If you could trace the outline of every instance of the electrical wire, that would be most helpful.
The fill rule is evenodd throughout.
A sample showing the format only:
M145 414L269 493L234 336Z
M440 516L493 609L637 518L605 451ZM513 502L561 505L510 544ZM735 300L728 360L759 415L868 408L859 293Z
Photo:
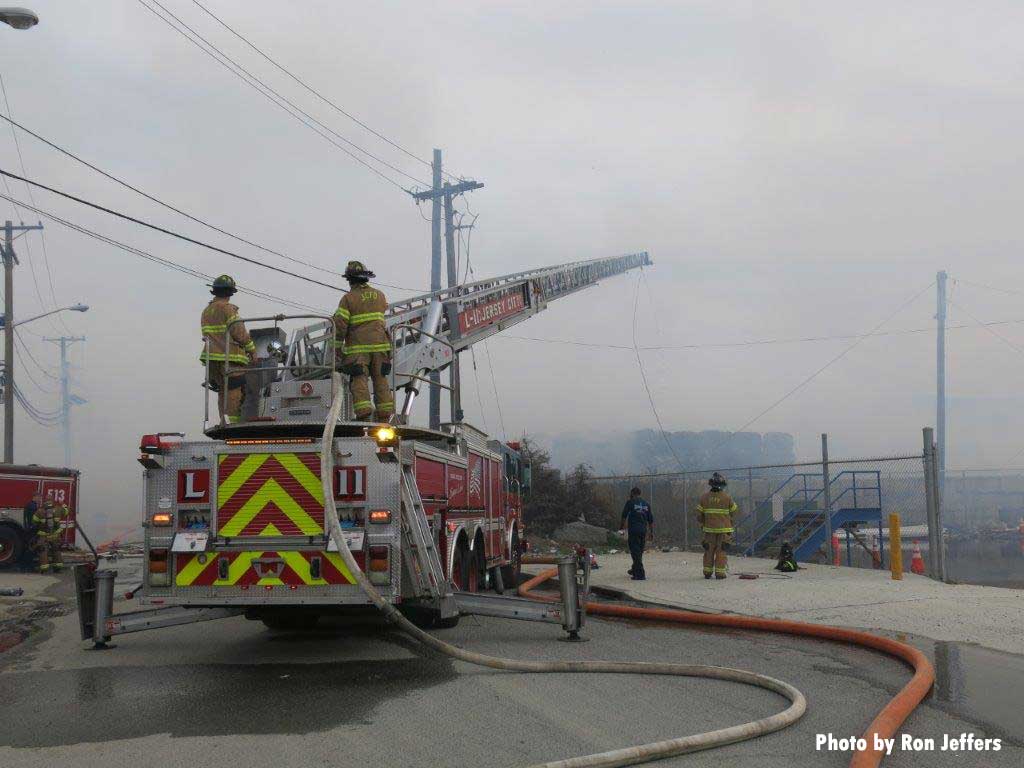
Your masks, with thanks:
M642 382L653 414L664 441L680 469L684 469L684 465L671 442L667 432L664 427L655 403L647 378L641 354L637 341L637 324L641 278L638 277L635 291L632 326L632 333L635 355ZM641 275L643 270L641 266Z
M49 262L44 230L39 229L39 235L44 265L47 275L53 308L57 308L59 303L56 297L53 277ZM12 124L11 133L17 153L22 173L27 176L27 170L17 133ZM0 89L2 93L6 110L9 116L13 115L2 74L0 74ZM71 333L71 329L67 325L61 313L57 313L56 318L67 332ZM35 200L31 188L26 185L30 201L35 205ZM28 243L26 239L26 252L28 253Z
M193 268L155 255L69 221L43 209L16 200L0 193L0 198L14 202L68 228L149 261L202 280L213 281L213 276ZM295 308L320 313L325 313L324 309L280 297L261 291L236 284L238 292Z
M0 175L22 181L57 195L121 219L176 238L181 240L210 250L275 272L333 290L348 292L347 289L281 268L219 247L196 239L106 207L37 182L0 169Z
M14 329L16 346L20 343L28 356L42 374L53 381L59 381L59 377L50 372L46 367L42 365L32 353L30 349L22 337L19 328Z
M742 342L718 342L678 345L651 345L639 347L641 351L664 351L699 350L721 348L743 348L757 346L836 341L934 333L935 328L915 328L864 334L851 334L811 337L799 337L758 340ZM554 339L508 334L504 334L498 339L503 340L508 339L553 344L558 344L591 348L633 351L633 346L587 342L565 339ZM946 326L946 331L1019 324L1024 323L1024 319L1009 319L1011 320L988 321L981 323L964 323Z
M751 419L732 431L729 436L718 445L713 447L712 451L720 447L730 440L736 434L751 426L760 419L806 386L830 367L841 360L850 352L862 343L865 339L878 330L915 301L935 284L933 281L901 304L892 312L870 330L867 334L863 334L841 352L830 360Z
M176 22L178 26L160 14L144 0L137 0L140 4L177 32L220 63L226 68L287 113L328 141L334 146L387 182L407 193L412 195L412 190L407 189L315 127L314 123L335 136L341 141L382 165L422 186L430 186L357 145L341 135L287 99L221 51L172 12L156 0L149 0Z
M6 120L12 127L22 131L45 145L128 190L133 192L152 202L193 222L249 246L291 262L325 273L344 277L344 272L327 268L308 261L291 256L224 229L204 219L189 213L178 207L154 196L134 185L108 172L12 119L7 115L0 114L0 119ZM430 292L423 289L406 287L377 282L380 286L418 293Z
M194 4L233 35L244 43L256 53L307 91L339 113L395 149L429 168L433 167L432 162L420 157L374 129L358 118L341 107L305 82L232 27L197 0L193 0ZM449 178L455 180L457 176L445 171L441 171Z

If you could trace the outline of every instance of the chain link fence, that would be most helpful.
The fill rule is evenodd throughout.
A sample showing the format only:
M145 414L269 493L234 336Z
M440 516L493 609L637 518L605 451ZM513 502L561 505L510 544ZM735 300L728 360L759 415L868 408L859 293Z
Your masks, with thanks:
M839 534L841 562L853 565L873 565L888 561L885 552L889 513L898 513L905 533L927 537L927 503L924 456L919 454L888 457L864 458L664 473L593 477L595 495L606 508L620 508L632 487L639 487L652 506L659 546L699 547L702 535L696 513L699 498L708 488L707 479L717 470L728 478L728 491L740 508L733 547L735 552L774 557L783 540L798 550L799 561L827 561L832 532ZM876 558L869 553L874 546L880 552Z

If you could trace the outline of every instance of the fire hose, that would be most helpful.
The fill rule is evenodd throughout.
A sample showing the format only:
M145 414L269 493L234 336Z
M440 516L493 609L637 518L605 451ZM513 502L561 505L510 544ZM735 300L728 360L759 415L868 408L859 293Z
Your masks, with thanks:
M380 610L386 619L420 642L440 653L464 662L493 669L531 673L600 673L661 675L718 679L759 687L781 695L790 701L790 706L783 711L765 718L709 732L546 763L532 768L580 768L626 766L731 744L772 733L795 723L806 711L806 701L802 693L792 686L780 680L752 672L724 667L667 663L595 661L528 661L491 656L465 650L442 640L417 627L380 595L357 564L341 532L331 482L334 458L333 443L335 428L343 399L340 374L333 373L334 398L326 422L321 446L322 478L324 492L325 528L349 571L372 604Z

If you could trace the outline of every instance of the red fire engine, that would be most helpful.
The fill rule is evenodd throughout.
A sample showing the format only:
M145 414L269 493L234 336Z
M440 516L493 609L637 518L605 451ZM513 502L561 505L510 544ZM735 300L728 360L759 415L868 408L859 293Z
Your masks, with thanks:
M33 499L50 500L67 507L69 514L64 526L62 545L66 547L74 547L76 539L75 519L77 520L79 472L73 469L46 467L35 465L0 465L0 568L9 568L24 562L31 552L32 536L31 519L26 519L25 508Z
M427 294L390 305L386 318L393 345L392 386L405 399L392 424L376 425L355 421L347 387L335 390L332 320L326 316L244 318L260 355L255 365L244 368L245 404L239 423L211 420L208 394L204 440L186 440L178 433L156 433L142 438L140 463L145 467L143 584L136 592L144 610L112 614L112 572L78 568L76 574L83 638L101 642L116 634L241 614L273 626L310 625L322 615L368 605L325 530L325 488L333 494L344 538L357 563L384 598L420 621L435 626L452 626L462 614L507 615L566 623L558 608L504 596L499 605L480 594L485 588L500 593L518 582L523 535L522 502L531 478L516 444L495 441L462 420L456 376L451 392L452 423L418 427L409 423L414 400L431 373L449 367L460 351L545 309L548 302L650 262L646 252L525 272ZM341 416L334 429L330 462L321 462L321 436L335 398L341 398ZM287 336L278 324L288 319L308 322ZM321 465L330 466L331 479L321 478Z

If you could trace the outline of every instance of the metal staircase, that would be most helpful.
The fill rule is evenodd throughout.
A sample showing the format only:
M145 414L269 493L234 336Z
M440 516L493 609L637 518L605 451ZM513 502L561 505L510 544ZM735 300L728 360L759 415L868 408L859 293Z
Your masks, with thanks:
M771 499L777 495L782 497L784 513L781 520L768 519L738 532L738 541L746 544L744 551L748 556L776 556L783 541L790 544L798 561L809 561L819 552L828 535L825 505L825 491L821 475L816 473L796 473L789 477L755 508L771 507ZM881 532L882 512L882 496L880 472L876 470L846 470L832 477L829 484L829 513L833 532L842 528L854 528L868 524L877 524Z

